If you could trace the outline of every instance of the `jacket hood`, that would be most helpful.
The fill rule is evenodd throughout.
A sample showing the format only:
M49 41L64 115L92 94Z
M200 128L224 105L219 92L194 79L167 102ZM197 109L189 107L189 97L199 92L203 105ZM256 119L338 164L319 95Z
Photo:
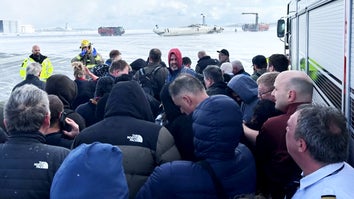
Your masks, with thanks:
M170 66L170 62L171 54L175 54L177 58L178 68L181 69L182 67L182 55L179 49L177 48L173 48L169 51L168 56L168 63Z
M64 108L71 108L71 105L77 95L77 84L67 76L59 74L54 74L56 75L51 75L47 80L45 88L45 91L49 94L57 95L64 105Z
M116 83L113 87L111 92L107 100L106 108L104 117L117 116L128 116L143 120L150 121L154 121L153 116L151 108L143 90L136 81L122 81Z
M193 125L194 139L195 153L198 158L205 159L211 158L214 159L220 159L224 160L233 158L235 155L235 149L238 145L241 137L243 135L242 118L242 114L238 105L233 99L224 95L215 95L206 99L198 105L193 113Z
M89 198L108 198L127 199L129 194L128 192L128 188L122 164L122 152L118 147L106 144L96 142L91 144L82 144L78 147L72 150L63 162L55 174L50 191L50 199L67 199L76 198L80 199Z
M112 89L114 83L114 79L108 76L103 76L105 77L100 77L97 82L94 95L96 97L101 97L105 94L110 92Z
M236 75L228 82L227 86L235 92L241 99L244 103L248 104L258 99L258 86L257 84L250 76L241 74L240 75Z

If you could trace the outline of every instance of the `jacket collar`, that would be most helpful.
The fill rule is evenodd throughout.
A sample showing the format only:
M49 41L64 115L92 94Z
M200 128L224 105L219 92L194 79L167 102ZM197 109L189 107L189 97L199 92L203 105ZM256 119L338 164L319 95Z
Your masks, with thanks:
M8 142L15 142L19 141L24 142L22 141L45 143L46 141L45 137L42 133L38 132L26 132L28 133L22 132L14 132L13 134L12 132L8 139Z
M286 114L289 115L293 114L297 109L297 107L303 104L311 104L311 102L301 102L297 103L294 103L289 105L287 109Z

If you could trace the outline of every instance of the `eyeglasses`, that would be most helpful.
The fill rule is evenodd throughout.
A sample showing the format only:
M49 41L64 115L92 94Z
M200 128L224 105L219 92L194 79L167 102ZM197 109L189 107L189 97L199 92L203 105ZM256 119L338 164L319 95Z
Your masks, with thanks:
M271 88L270 90L263 92L258 91L258 96L261 97L266 94L269 93L271 93L274 89L275 88Z

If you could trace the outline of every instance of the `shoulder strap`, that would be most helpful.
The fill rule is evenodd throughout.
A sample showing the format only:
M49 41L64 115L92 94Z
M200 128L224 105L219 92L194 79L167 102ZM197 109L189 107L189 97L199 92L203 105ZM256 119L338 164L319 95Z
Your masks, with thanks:
M224 189L221 183L215 174L214 170L212 168L207 161L203 160L199 161L198 160L197 164L201 165L209 174L211 177L213 181L214 186L217 192L218 198L221 199L226 199L229 197L225 194Z
M151 71L147 73L146 74L145 67L139 69L139 74L141 77L146 75L147 76L153 75L161 68L163 67L161 66L159 66L155 68Z
M148 73L145 74L147 75L153 75L161 68L163 67L160 65L156 67Z
M144 67L139 69L139 74L140 76L145 75L145 71Z
M159 70L159 69L163 67L160 65L158 67L154 68L153 72L152 70L152 74L153 74Z

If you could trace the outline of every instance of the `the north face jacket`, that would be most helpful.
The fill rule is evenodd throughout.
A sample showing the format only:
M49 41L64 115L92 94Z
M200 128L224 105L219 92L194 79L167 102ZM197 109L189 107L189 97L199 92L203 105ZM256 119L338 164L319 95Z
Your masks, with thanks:
M173 137L167 129L151 122L152 113L150 107L142 89L136 81L125 81L116 83L111 92L106 105L105 116L103 120L85 129L75 139L73 145L74 149L82 143L92 143L96 141L104 143L109 143L118 146L122 150L123 156L123 165L128 184L130 194L130 198L134 198L136 193L144 183L155 167L166 162L180 159L180 155L175 145Z
M7 142L0 144L0 198L23 199L23 198L30 199L49 198L50 189L52 181L56 172L65 158L70 152L68 149L61 147L44 144L45 142L45 138L40 132L26 132L28 133L15 132L9 137Z

